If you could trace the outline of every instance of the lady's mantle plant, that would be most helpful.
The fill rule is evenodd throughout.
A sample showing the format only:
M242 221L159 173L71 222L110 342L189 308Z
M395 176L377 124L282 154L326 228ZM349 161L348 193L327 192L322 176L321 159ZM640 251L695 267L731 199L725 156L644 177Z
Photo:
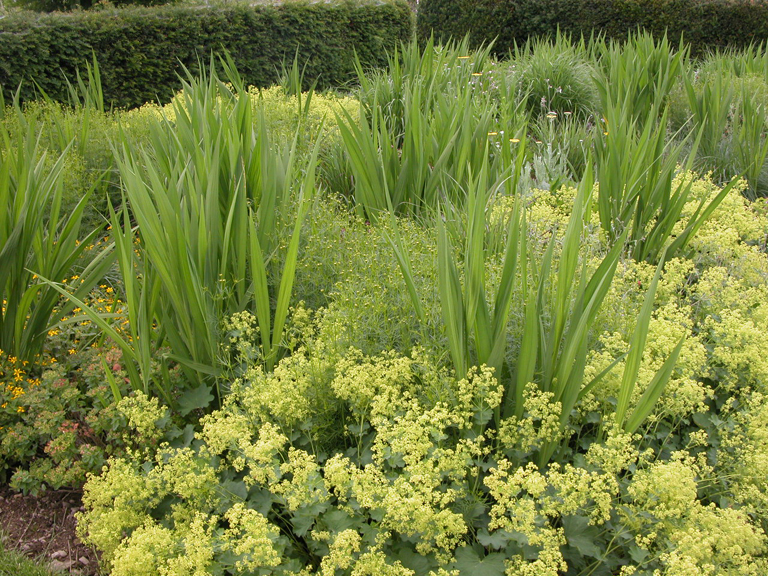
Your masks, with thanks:
M707 441L699 434L687 447L659 460L654 449L639 451L640 437L620 432L607 421L592 433L585 431L598 414L584 407L579 441L541 470L533 462L540 446L574 434L559 427L559 406L533 386L526 388L524 416L504 419L496 430L486 427L501 399L501 389L490 368L474 368L458 381L417 348L408 356L389 353L369 357L354 349L339 350L332 345L340 328L334 316L320 312L313 320L303 310L298 316L305 339L271 374L251 365L237 381L223 408L203 419L201 432L184 447L163 446L149 461L140 455L112 460L101 476L89 479L84 499L88 511L80 519L83 538L100 548L113 576L212 574L429 575L488 574L528 575L587 574L596 569L616 574L764 574L765 535L744 510L721 507L700 497L699 484L714 474L705 453L695 449ZM241 313L230 327L245 335L254 319ZM233 349L247 350L236 340Z

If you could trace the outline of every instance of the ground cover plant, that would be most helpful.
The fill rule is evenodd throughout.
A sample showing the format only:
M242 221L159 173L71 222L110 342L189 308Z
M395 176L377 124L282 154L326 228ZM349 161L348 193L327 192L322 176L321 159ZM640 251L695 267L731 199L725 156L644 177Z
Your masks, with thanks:
M27 306L15 341L42 343L25 358L11 348L0 353L0 468L12 487L29 492L85 483L79 537L100 551L104 570L115 576L160 574L483 575L760 575L768 570L766 478L768 370L762 344L768 325L768 205L763 195L768 90L768 60L762 47L696 61L663 41L640 35L621 48L605 41L530 43L500 62L464 43L400 47L384 72L358 69L358 89L346 94L302 92L297 60L285 70L286 87L250 90L226 57L185 78L184 88L168 106L148 105L134 111L104 111L92 98L69 110L49 102L6 108L3 128L14 149L53 192L45 237L29 239L28 255L4 260L28 228L1 237L0 264L24 270L24 286L6 282ZM84 152L76 160L101 169L88 189L104 198L75 205L78 221L104 223L84 230L67 265L46 276L37 255L75 228L58 217L60 198L78 191L65 188L61 156L75 145ZM77 134L64 128L86 112L95 130ZM113 153L99 164L88 156L99 138ZM8 199L20 178L1 179ZM96 94L94 74L79 90Z
M4 549L0 549L0 570L8 574L17 574L20 576L48 576L49 573L44 566L36 564L25 558L21 554L8 551Z

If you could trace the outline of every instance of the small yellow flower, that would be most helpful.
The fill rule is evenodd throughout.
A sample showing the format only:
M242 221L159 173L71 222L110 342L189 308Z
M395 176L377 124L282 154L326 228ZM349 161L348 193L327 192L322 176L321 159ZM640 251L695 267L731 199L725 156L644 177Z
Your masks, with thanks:
M24 413L25 411L24 407L20 406L17 409L17 413Z
M499 133L495 132L488 132L488 136L495 136Z
M73 348L68 350L69 355L73 355L77 353L76 349Z
M475 72L470 75L477 77L479 76L482 76L482 72Z
M511 138L510 141L512 143L516 143L520 142L520 139L516 138Z

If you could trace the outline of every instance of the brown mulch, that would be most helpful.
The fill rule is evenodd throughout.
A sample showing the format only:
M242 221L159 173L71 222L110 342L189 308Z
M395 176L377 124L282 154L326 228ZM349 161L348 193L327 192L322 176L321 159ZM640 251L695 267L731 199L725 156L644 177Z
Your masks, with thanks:
M16 550L31 558L47 562L51 568L67 574L85 576L95 576L100 574L98 558L94 551L80 542L75 533L76 522L74 516L76 512L81 511L81 492L68 490L47 491L35 497L14 492L6 486L0 486L0 531L3 537L3 545L8 549Z

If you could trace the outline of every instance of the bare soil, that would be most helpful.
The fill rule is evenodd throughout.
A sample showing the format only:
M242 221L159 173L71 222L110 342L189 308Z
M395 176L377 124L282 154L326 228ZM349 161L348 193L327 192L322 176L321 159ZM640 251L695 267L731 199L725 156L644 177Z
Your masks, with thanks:
M8 549L16 550L31 558L48 563L51 569L66 574L85 576L93 576L100 575L98 557L94 551L82 543L76 536L76 528L75 513L82 510L81 500L82 492L68 490L48 491L38 496L26 496L12 491L6 486L0 486L0 532L3 537L3 545Z

